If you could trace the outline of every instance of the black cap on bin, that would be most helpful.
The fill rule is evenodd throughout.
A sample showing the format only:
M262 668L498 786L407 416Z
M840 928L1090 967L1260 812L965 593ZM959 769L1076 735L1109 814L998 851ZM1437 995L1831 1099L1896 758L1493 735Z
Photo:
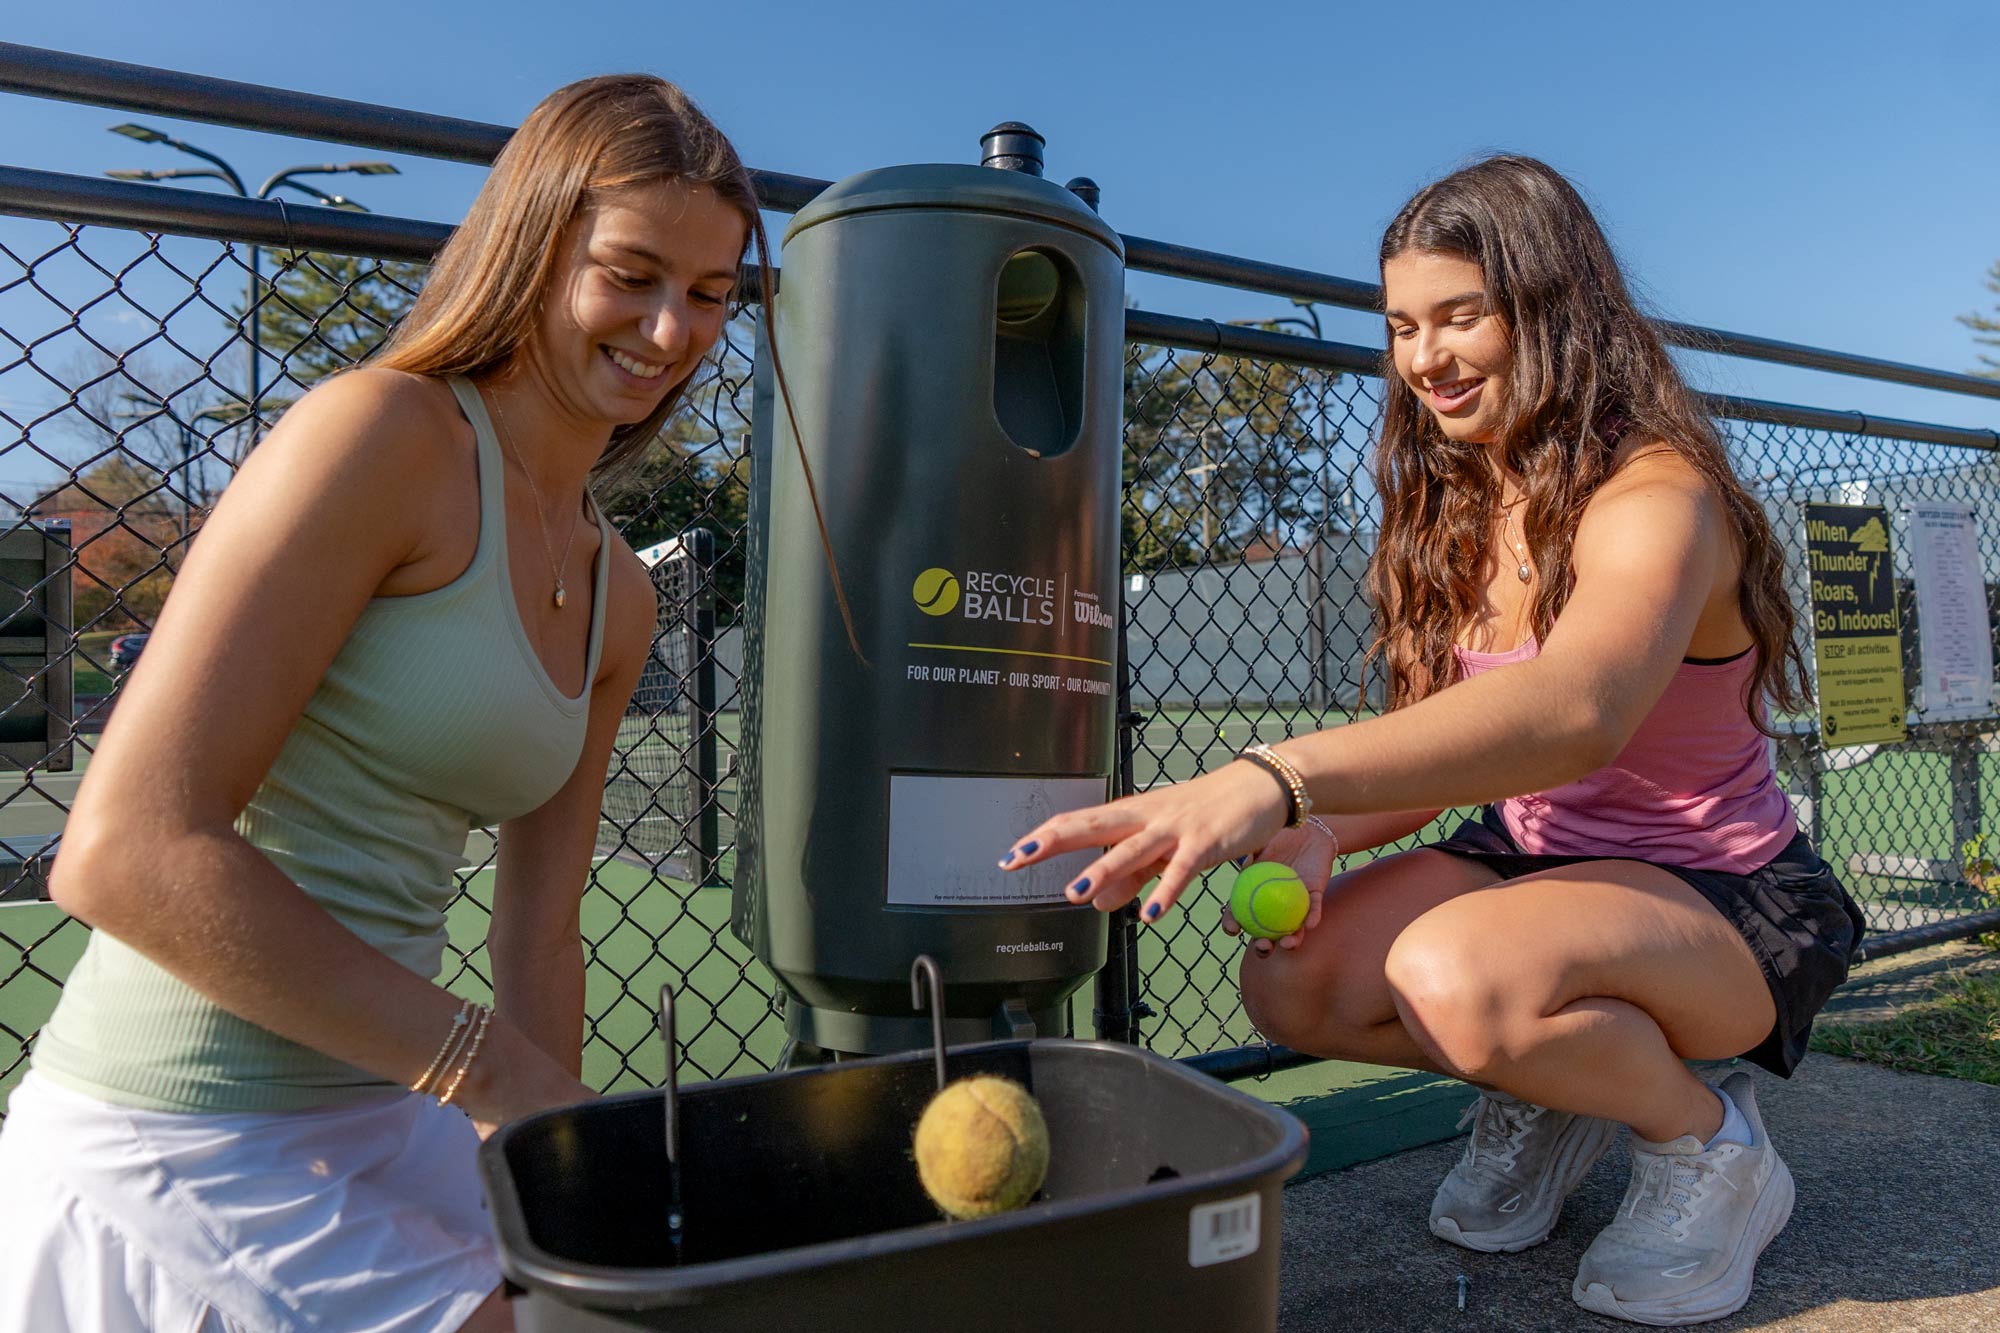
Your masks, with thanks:
M1066 182L1065 187L1095 212L1100 208L1101 189L1093 179L1079 176Z
M1029 126L1019 122L1003 122L981 136L982 166L1023 172L1038 177L1042 177L1044 138Z

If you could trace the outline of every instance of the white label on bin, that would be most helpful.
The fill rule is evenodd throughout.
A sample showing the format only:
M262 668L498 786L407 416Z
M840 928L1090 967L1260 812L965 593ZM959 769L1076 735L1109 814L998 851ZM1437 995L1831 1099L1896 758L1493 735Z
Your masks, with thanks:
M970 777L895 774L890 779L887 902L892 905L935 907L995 907L1065 902L1062 889L1100 853L1090 849L1064 854L1021 871L1003 872L996 863L1015 841L1058 812L1101 804L1107 798L1105 778ZM1031 950L1036 941L1024 941L1022 947Z
M1240 1258L1255 1252L1259 1248L1261 1195L1253 1194L1243 1197L1195 1207L1190 1212L1189 1263L1191 1267L1208 1266Z

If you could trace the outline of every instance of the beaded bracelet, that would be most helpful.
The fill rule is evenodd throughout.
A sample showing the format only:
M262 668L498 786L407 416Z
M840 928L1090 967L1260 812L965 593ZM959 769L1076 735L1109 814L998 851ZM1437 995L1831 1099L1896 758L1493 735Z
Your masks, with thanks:
M1281 770L1263 755L1246 750L1238 755L1238 759L1251 763L1267 772L1278 783L1286 802L1285 828L1296 826L1298 810L1295 793Z
M440 1106L451 1102L476 1059L494 1012L492 1008L482 1004L479 1022L468 1049L450 1085L439 1099Z
M1245 748L1239 756L1263 767L1277 778L1286 792L1288 804L1286 827L1298 827L1311 815L1312 803L1303 778L1297 769L1268 745L1257 744Z
M423 1074L410 1088L413 1092L423 1093L445 1065L447 1055L458 1045L475 1005L472 1000L464 1000L457 1011L446 1039Z

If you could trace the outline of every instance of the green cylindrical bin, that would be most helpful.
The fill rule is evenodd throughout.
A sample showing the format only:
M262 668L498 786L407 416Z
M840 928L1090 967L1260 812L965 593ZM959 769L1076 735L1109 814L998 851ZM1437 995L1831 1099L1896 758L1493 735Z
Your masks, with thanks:
M758 353L746 622L743 745L733 929L783 982L790 1035L819 1050L886 1054L928 1043L928 1019L911 1011L910 962L924 952L942 964L950 1042L1063 1033L1065 999L1104 962L1105 918L1061 897L1089 852L1007 876L995 864L1012 840L1053 812L1107 799L1113 769L1124 300L1118 236L1070 192L1025 172L927 164L866 172L831 186L796 217L786 234L774 329L790 411L765 347ZM847 641L799 458L803 443L864 660Z

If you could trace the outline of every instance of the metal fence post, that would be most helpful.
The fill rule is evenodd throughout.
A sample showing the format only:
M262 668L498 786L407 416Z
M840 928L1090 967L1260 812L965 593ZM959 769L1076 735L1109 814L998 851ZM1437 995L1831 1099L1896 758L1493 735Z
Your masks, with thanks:
M1983 822L1980 759L1984 749L1976 724L1957 724L1952 727L1953 736L1949 753L1952 841L1948 856L1954 867L1963 866L1965 845L1981 835ZM1962 868L1953 878L1963 878Z
M1139 971L1137 965L1137 910L1135 902L1113 912L1108 923L1107 960L1097 977L1093 1018L1098 1039L1139 1045L1138 1016ZM1145 719L1131 710L1131 673L1127 637L1127 600L1121 588L1118 611L1118 659L1116 697L1118 755L1115 792L1120 798L1135 792L1134 755L1136 733Z
M1315 531L1309 554L1309 649L1311 660L1307 702L1317 722L1323 721L1322 715L1328 708L1329 690L1327 676L1327 655L1325 547L1326 517L1323 511Z
M690 527L683 535L699 573L695 606L694 701L698 723L694 734L699 828L693 860L694 883L707 888L722 883L719 874L719 835L716 691L715 541L713 533L705 527Z

